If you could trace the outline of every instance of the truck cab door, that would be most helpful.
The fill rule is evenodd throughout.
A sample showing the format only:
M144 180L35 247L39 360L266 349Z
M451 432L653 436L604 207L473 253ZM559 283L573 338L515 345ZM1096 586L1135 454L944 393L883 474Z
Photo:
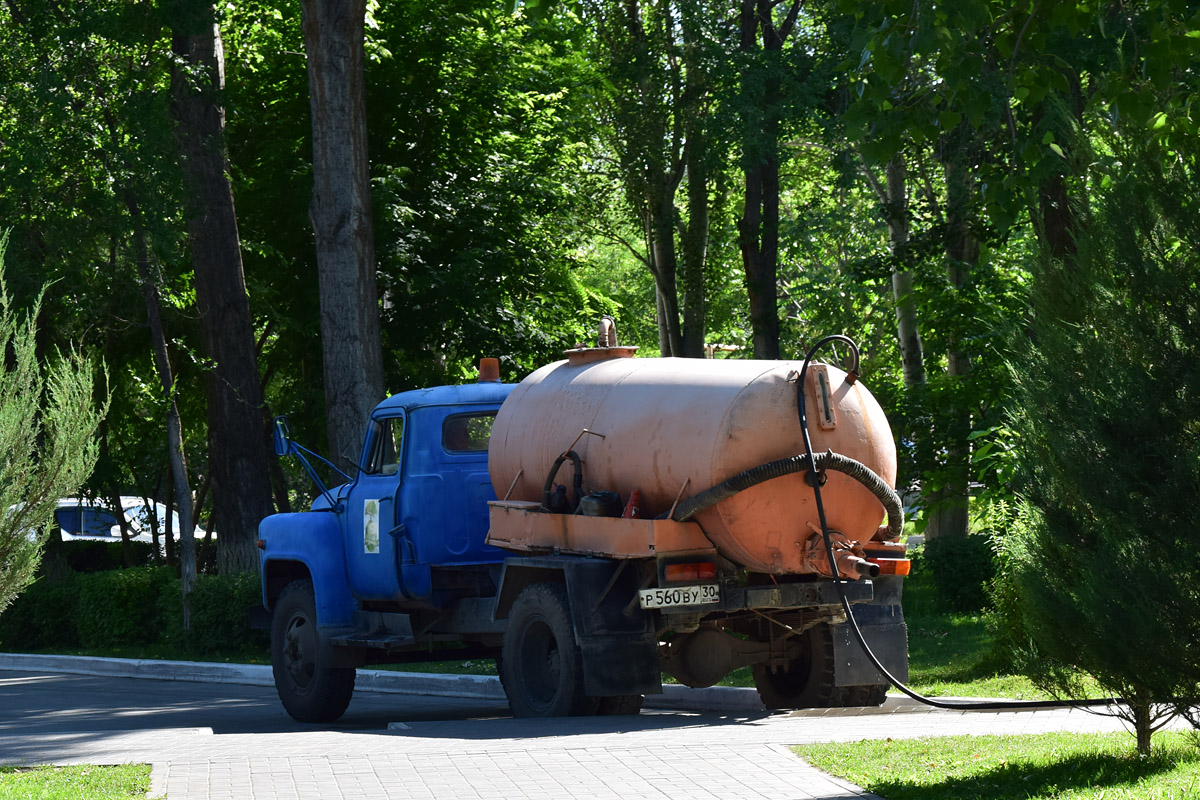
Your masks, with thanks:
M360 600L397 600L403 598L397 568L400 558L399 550L407 542L396 522L401 518L398 506L403 463L405 415L401 409L385 417L372 418L369 424L358 476L348 492L343 531L349 584L355 597Z

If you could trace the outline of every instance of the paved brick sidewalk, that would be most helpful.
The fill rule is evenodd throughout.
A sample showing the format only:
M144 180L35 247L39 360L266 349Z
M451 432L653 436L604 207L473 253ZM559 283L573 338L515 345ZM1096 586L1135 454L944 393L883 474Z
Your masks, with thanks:
M411 723L386 732L319 732L215 735L203 728L122 733L91 739L85 734L17 744L17 735L0 736L0 753L20 749L26 762L110 763L148 761L154 765L152 795L172 800L384 800L390 798L548 798L700 800L747 798L847 800L872 795L809 766L789 752L785 745L827 741L991 733L1034 733L1059 730L1096 731L1121 730L1119 721L1075 710L976 714L901 706L893 709L842 710L773 716L665 713L626 717L537 720L493 719Z

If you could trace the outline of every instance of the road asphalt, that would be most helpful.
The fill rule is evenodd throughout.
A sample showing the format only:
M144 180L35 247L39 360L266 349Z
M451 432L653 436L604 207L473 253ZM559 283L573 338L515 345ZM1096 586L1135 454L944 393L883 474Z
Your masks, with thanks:
M666 696L639 716L511 719L495 678L359 671L359 688L345 720L331 726L302 726L283 716L272 690L269 667L0 654L0 764L151 763L153 797L175 800L373 800L437 798L549 798L698 800L755 798L825 800L875 797L857 787L813 768L787 749L793 744L968 734L1122 730L1119 720L1078 710L986 713L936 710L893 696L880 708L828 709L769 714L750 701L754 690L688 691Z

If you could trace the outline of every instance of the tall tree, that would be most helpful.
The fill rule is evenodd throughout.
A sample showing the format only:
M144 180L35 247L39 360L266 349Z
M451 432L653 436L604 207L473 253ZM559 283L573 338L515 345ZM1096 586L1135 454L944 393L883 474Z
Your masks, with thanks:
M366 0L302 0L302 20L309 79L312 128L314 182L310 215L315 235L319 278L323 364L328 437L333 461L347 471L356 463L365 419L384 395L383 366L371 201L365 100L364 35Z
M676 196L685 173L685 71L676 46L680 34L672 2L634 2L596 2L587 7L599 35L602 70L611 87L608 106L612 109L611 144L619 162L626 203L633 212L644 243L644 255L639 255L655 280L660 353L665 356L684 355L678 289L679 255L676 243L677 220Z
M172 47L176 57L171 76L172 113L176 121L183 171L191 200L187 220L202 344L210 363L208 379L209 454L214 502L214 527L218 532L218 568L225 573L257 570L258 563L256 542L258 522L272 511L257 355L242 263L241 248L224 139L225 114L220 98L224 80L223 52L214 7L204 0L184 2L175 20Z
M780 357L780 325L777 284L779 249L780 200L780 135L788 82L783 54L784 44L794 32L802 4L802 0L741 0L739 18L743 66L742 105L744 109L742 161L744 180L744 206L738 229L749 307L755 358L776 359Z

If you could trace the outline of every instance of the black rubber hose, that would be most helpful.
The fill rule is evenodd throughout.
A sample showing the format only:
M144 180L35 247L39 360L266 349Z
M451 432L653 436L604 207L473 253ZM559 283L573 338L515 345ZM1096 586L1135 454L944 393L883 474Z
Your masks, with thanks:
M807 455L799 455L769 462L737 474L719 484L680 503L671 518L676 521L684 521L723 500L760 483L787 475L804 471L809 468ZM828 451L815 456L816 469L822 473L826 470L841 472L858 481L878 498L887 512L890 538L898 538L902 532L904 522L903 507L898 495L883 479L862 463L843 455Z
M938 708L967 711L1032 710L1065 707L1090 707L1107 706L1122 702L1120 698L1103 698L1069 701L950 701L927 697L918 693L902 682L887 670L869 646L856 620L843 588L834 555L832 542L821 495L817 461L819 457L813 454L806 416L803 391L798 391L798 413L806 450L803 458L815 479L813 488L827 556L834 572L834 581L845 615L858 643L876 669L895 687L913 700ZM820 340L809 350L801 369L799 387L803 387L806 374L812 358L821 347L835 341L844 342L851 348L855 359L855 374L858 366L858 346L846 336L834 335Z
M569 450L560 455L555 461L547 476L543 486L542 495L542 507L549 510L550 500L554 484L554 480L563 462L569 458L572 462L574 469L573 487L575 494L575 503L577 507L582 495L582 488L583 476L581 459L575 451Z

